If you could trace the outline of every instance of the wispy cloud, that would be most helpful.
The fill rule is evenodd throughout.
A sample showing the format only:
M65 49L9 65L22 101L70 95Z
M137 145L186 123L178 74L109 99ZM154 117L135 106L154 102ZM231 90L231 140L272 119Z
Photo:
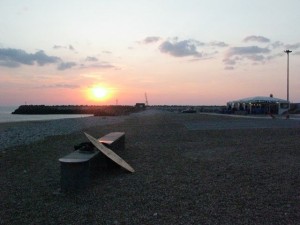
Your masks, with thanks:
M164 53L174 57L193 57L187 61L193 62L205 59L206 60L212 58L219 53L215 48L222 48L230 46L223 41L213 41L205 43L194 39L189 39L181 40L177 37L172 38L164 39L158 36L149 36L137 43L144 44L148 44L153 43L160 42L159 49L161 53Z
M253 63L255 64L260 63L264 63L268 60L270 60L270 56L268 55L271 51L268 47L263 48L256 46L246 46L244 47L232 47L228 49L223 60L224 64L226 65L225 69L234 69L233 66L234 66L240 61L244 60L248 60Z
M267 60L272 60L276 58L284 56L284 52L279 52L281 53L275 53L266 57Z
M297 55L300 55L300 51L297 51L293 54Z
M92 62L96 62L99 60L95 57L87 56L85 60L85 61Z
M252 41L255 42L266 43L270 42L270 39L266 38L267 37L260 36L250 35L252 36L247 36L244 40L244 42L248 42Z
M227 66L223 69L228 70L234 70L234 67L232 66Z
M53 49L67 49L71 51L75 51L75 48L71 45L65 46L59 45L55 45L54 44Z
M228 52L227 53L228 56L239 55L244 55L257 54L264 53L268 53L271 51L267 48L263 48L256 46L247 46L245 47L233 47L229 48Z
M58 65L57 69L60 70L64 70L69 69L76 66L78 64L74 62L62 62Z
M292 44L287 44L286 43L285 48L293 50L294 49L295 50L299 48L300 48L300 42Z
M5 67L12 68L16 68L20 66L20 64L16 62L12 61L1 61L0 59L0 66Z
M223 61L226 65L235 65L237 60L237 58L233 59L228 58L224 58Z
M69 50L74 51L75 51L74 47L71 45L69 45L68 48Z
M228 47L228 43L227 45L226 43L221 41L222 42L218 41L214 41L209 43L208 42L208 46L221 47Z
M53 49L57 49L66 48L64 47L59 45L55 45L54 44Z
M85 64L81 64L80 67L82 69L92 68L105 69L119 69L119 68L107 62L97 62L99 63L87 64L89 65Z
M161 38L157 36L148 36L150 37L146 37L142 42L142 43L147 44L151 43L155 43L161 40Z
M43 85L36 88L44 88L42 89L47 88L56 88L71 89L75 89L80 87L79 85L65 84L55 84L51 85Z
M284 46L284 43L279 41L277 41L273 43L270 45L274 48L278 48Z
M179 41L176 39L172 41L170 41L168 40L163 42L159 47L160 51L163 53L165 53L171 55L175 57L182 57L191 56L198 57L202 57L202 53L197 50L198 46L201 46L205 44L196 40L191 39L187 40Z
M272 43L269 43L271 40L262 36L249 36L244 39L245 42L254 41L262 43L265 43L265 47L260 47L255 45L251 46L235 47L231 47L226 51L224 55L223 62L225 65L225 69L234 69L241 62L245 63L249 62L253 64L253 65L262 64L269 62L277 58L285 56L284 49L288 49L293 50L293 55L300 55L299 51L296 50L300 48L300 42L292 44L286 44L280 41L276 41Z
M75 62L65 62L59 57L47 55L43 50L38 51L35 53L27 53L26 51L19 49L6 48L2 48L1 50L0 48L0 66L5 67L13 68L17 68L23 65L34 66L39 65L37 66L42 66L50 64L57 65L57 70L61 71L75 67L78 64Z
M54 64L59 62L62 60L58 57L54 56L48 56L44 51L40 50L33 54L25 52L26 51L19 49L3 48L1 49L0 50L0 65L8 67L14 68L18 67L22 65L33 65L37 64L41 66L48 64Z

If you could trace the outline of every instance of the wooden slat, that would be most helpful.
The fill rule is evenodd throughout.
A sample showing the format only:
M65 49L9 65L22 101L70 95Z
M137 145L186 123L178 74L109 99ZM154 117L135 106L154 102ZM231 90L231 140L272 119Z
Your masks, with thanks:
M106 147L95 138L90 135L86 133L85 134L89 140L93 143L96 148L113 161L122 167L130 172L135 172L135 171L131 166L115 153L113 151Z

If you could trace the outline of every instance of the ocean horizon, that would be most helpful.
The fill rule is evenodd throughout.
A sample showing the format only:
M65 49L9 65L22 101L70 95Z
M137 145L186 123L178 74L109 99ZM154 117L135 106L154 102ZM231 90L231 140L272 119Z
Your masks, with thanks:
M15 122L35 121L40 121L53 120L71 118L79 118L92 116L94 115L86 114L57 114L37 115L28 115L16 114L12 114L13 111L19 107L17 106L0 106L0 123Z

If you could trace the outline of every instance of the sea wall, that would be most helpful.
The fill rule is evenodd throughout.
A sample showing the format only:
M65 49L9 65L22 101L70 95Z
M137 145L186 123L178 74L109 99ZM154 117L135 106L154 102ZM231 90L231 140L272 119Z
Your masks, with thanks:
M93 114L96 116L113 116L126 115L135 112L141 111L143 109L133 106L98 106L76 105L59 105L55 106L37 105L21 105L11 114Z

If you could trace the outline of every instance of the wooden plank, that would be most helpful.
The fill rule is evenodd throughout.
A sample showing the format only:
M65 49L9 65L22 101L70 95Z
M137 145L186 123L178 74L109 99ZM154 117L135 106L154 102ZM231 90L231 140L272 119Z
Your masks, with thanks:
M115 153L113 151L106 147L95 138L88 134L84 132L84 133L87 137L93 144L96 148L113 161L119 165L123 168L130 172L135 172L135 171L131 166Z
M110 144L124 136L125 136L125 132L112 132L98 139L98 141L102 142L100 143L105 143Z
M98 154L100 153L96 151L95 152L91 152L83 153L79 151L81 150L77 150L59 159L60 162L67 163L81 163L89 161L92 158Z

